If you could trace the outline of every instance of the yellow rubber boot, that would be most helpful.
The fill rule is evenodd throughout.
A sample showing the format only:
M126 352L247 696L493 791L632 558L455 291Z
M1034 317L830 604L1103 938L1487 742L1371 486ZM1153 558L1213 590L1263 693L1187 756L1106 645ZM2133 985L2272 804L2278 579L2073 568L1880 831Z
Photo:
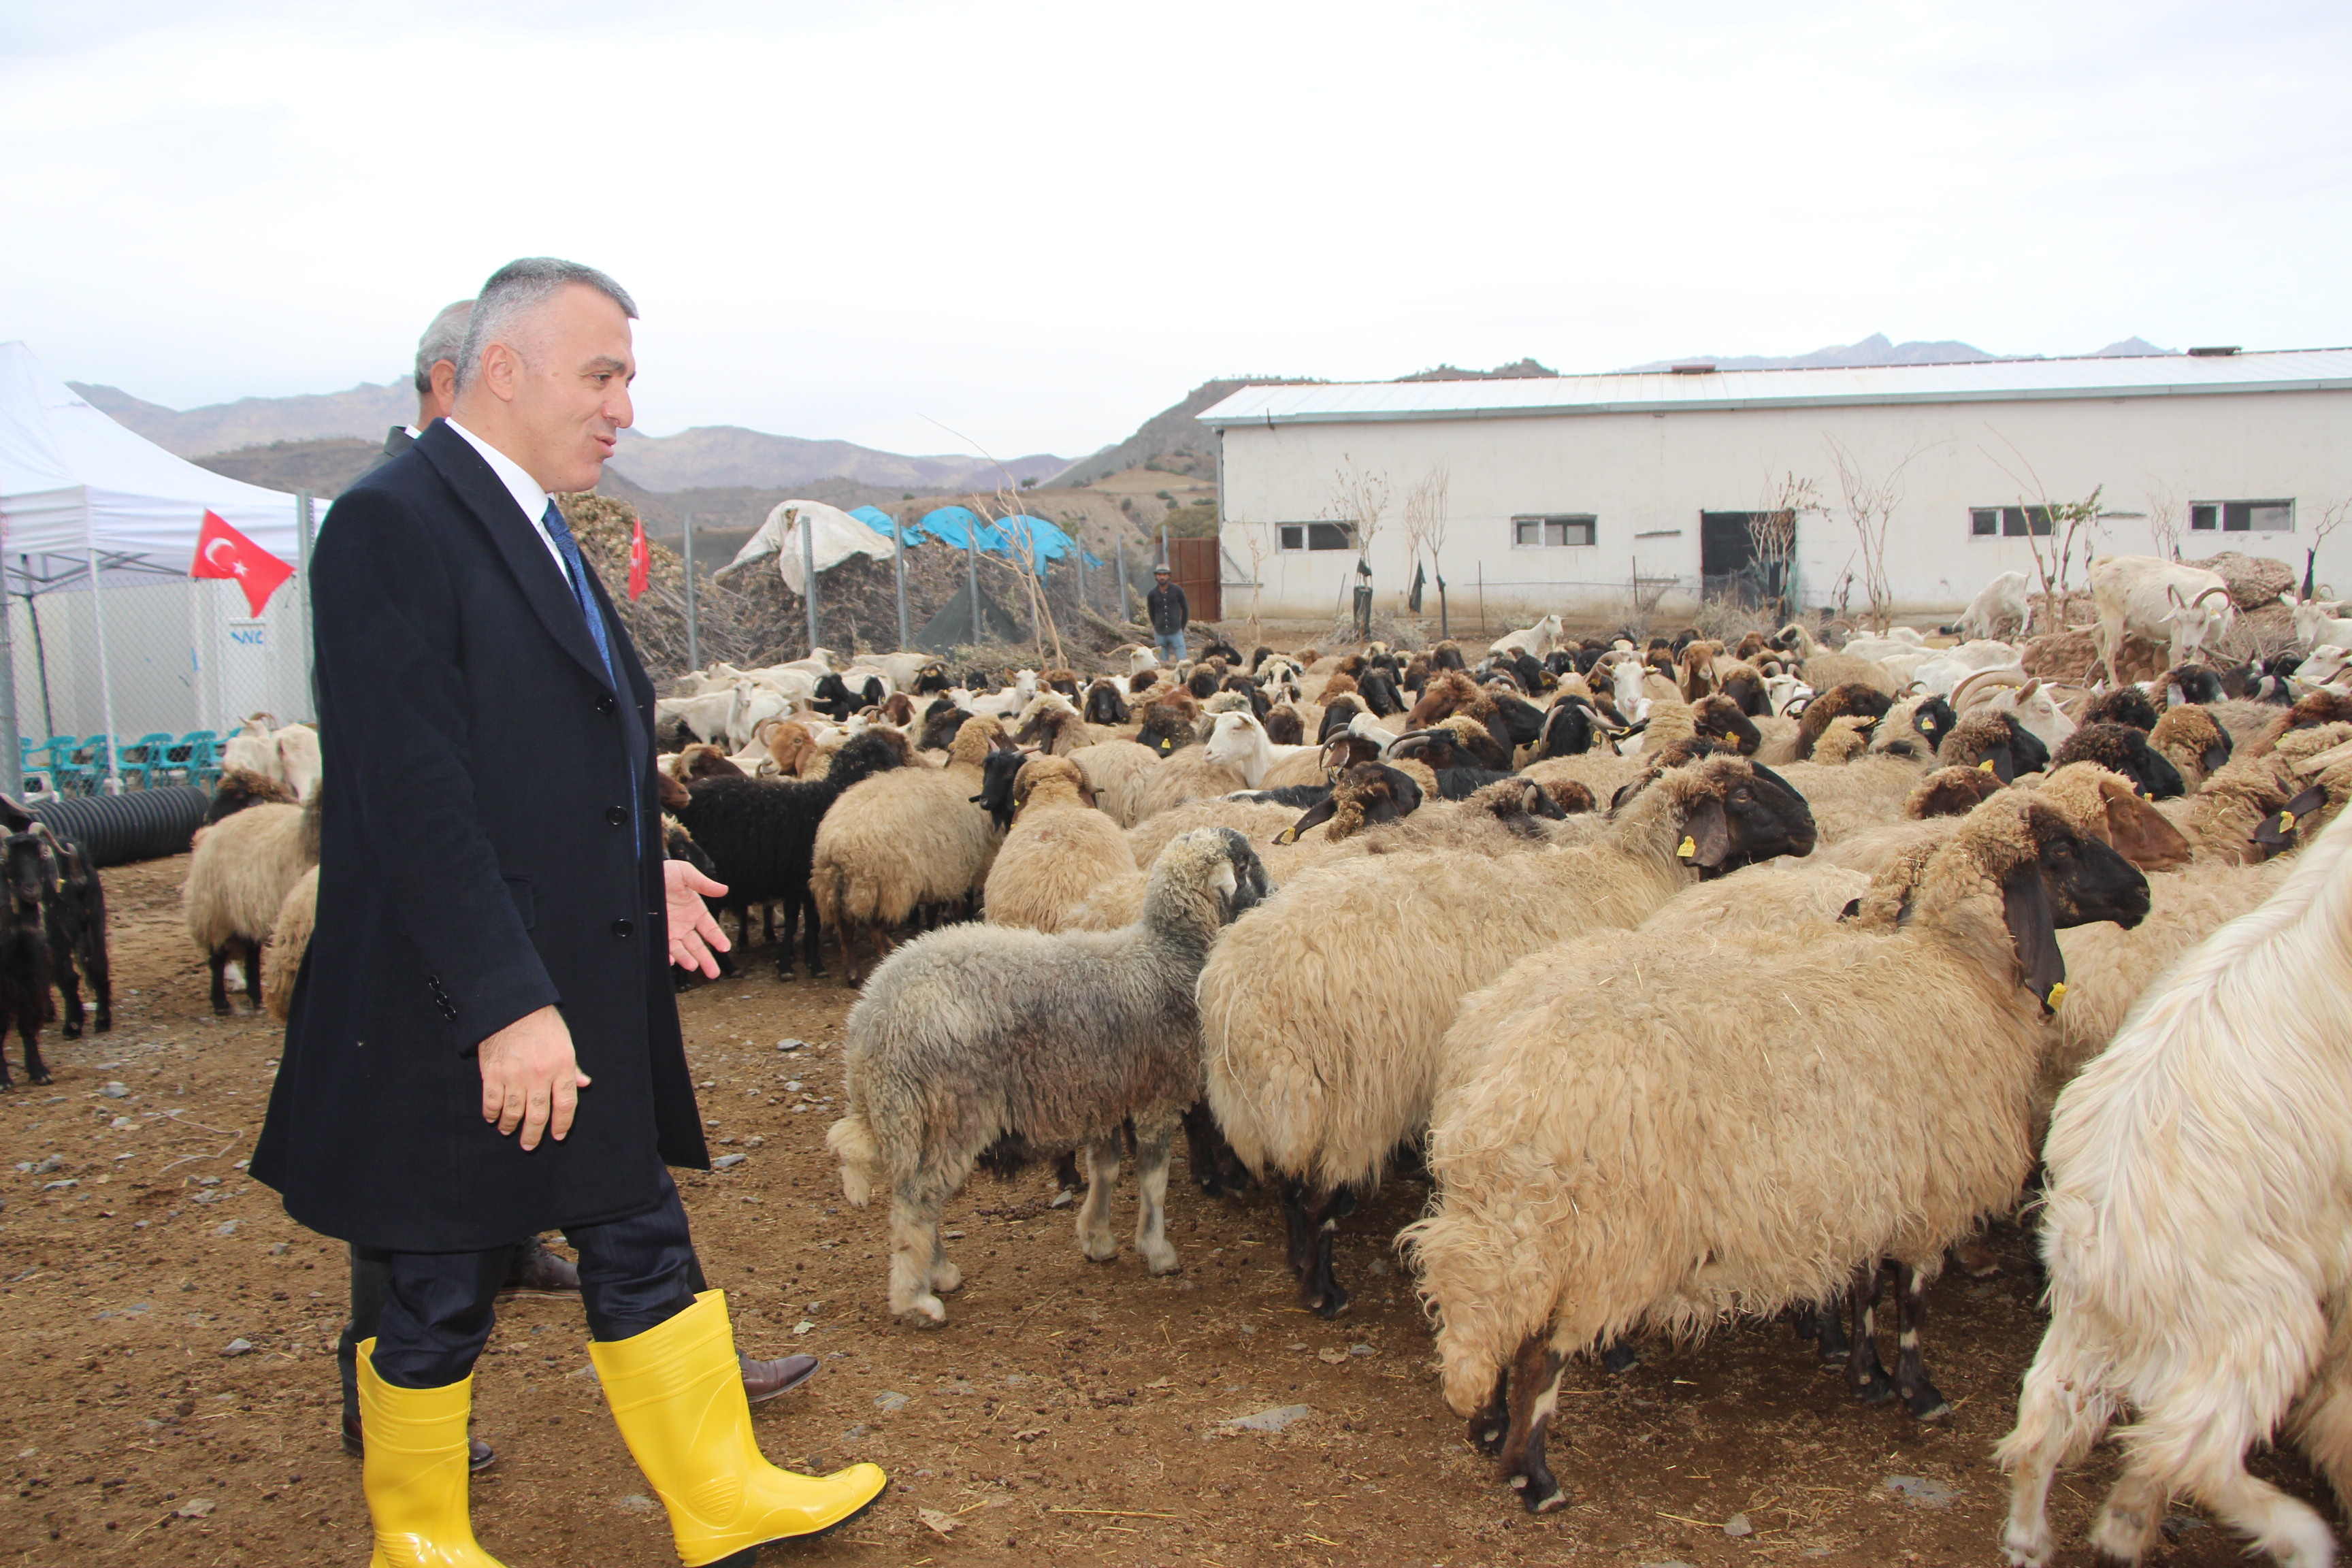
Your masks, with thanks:
M363 1446L362 1482L375 1536L370 1568L501 1568L478 1543L471 1529L468 1504L468 1436L471 1377L437 1389L412 1390L386 1384L373 1371L372 1359L376 1342L373 1337L358 1346L357 1369Z
M858 1513L884 1489L887 1477L875 1465L862 1462L821 1479L789 1472L770 1465L756 1445L723 1292L706 1291L688 1309L647 1331L616 1342L592 1342L589 1350L605 1397L630 1451L668 1510L677 1548L687 1568L701 1568L769 1542L825 1531Z

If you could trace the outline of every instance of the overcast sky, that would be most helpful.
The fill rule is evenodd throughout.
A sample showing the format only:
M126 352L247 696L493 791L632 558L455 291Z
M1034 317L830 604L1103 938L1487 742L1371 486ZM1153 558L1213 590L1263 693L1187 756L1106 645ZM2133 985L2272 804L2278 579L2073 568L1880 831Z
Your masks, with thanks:
M350 386L402 374L425 321L513 255L555 253L605 267L639 300L639 427L655 434L719 422L919 452L960 449L1079 454L1118 438L1200 380L1239 373L1382 379L1443 362L1484 366L1528 355L1574 371L1689 353L1792 353L1866 335L1961 339L1999 353L2083 353L2136 332L2167 346L2352 344L2352 100L2337 79L2352 51L2352 8L2338 5L1163 5L421 3L0 1L0 339L25 338L57 373L175 405Z

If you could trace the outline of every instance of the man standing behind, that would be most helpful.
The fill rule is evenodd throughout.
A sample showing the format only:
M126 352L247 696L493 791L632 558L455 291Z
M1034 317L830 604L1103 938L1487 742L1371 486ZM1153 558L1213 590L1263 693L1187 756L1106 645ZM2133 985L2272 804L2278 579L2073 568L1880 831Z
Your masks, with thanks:
M1172 582L1170 568L1164 563L1154 566L1154 586L1146 596L1147 611L1160 657L1171 665L1187 658L1186 629L1190 621L1189 605L1183 589Z
M469 300L454 302L438 312L419 341L414 370L414 383L419 402L415 423L407 426L391 426L381 451L366 471L372 472L407 449L435 420L448 416L454 397L457 363L475 301Z
M578 1253L592 1362L627 1445L665 1504L685 1563L749 1563L760 1544L831 1528L863 1510L886 1484L872 1464L814 1479L769 1466L755 1445L723 1294L694 1291L688 1220L665 1164L708 1166L667 964L717 971L709 949L725 945L698 895L724 890L660 852L651 744L652 689L614 609L548 493L592 489L631 414L633 301L609 277L573 263L541 258L509 263L484 285L457 360L453 412L335 502L313 559L317 681L325 771L343 782L325 797L318 926L292 999L284 1054L253 1167L299 1223L383 1256L391 1274L376 1338L358 1347L366 1495L376 1532L375 1563L496 1568L473 1538L467 1502L469 1384L513 1251L525 1237L561 1227Z

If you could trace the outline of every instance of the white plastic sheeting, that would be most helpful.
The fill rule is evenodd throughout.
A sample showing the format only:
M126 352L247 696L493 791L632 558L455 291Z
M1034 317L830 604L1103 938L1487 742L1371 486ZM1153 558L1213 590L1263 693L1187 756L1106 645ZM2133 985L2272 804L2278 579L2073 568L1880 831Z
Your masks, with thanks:
M895 542L844 510L821 502L789 500L773 508L759 531L748 541L725 570L730 573L771 555L777 555L783 582L796 594L805 594L803 531L809 535L814 567L821 574L856 554L887 560L897 552Z

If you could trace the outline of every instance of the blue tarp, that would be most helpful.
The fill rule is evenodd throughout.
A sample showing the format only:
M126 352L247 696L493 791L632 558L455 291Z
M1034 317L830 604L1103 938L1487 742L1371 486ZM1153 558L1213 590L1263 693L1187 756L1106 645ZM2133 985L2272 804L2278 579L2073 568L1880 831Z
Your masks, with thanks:
M1032 516L1023 515L1005 520L996 527L1016 538L1026 538L1037 556L1050 562L1063 559L1076 548L1076 542L1066 532L1049 521ZM1098 567L1103 563L1089 553L1086 558L1087 565Z
M924 536L940 541L959 549L969 549L975 531L981 552L1013 558L1015 539L1024 542L1024 552L1047 563L1064 558L1076 547L1074 540L1059 527L1043 519L1024 515L994 522L984 521L969 509L957 505L934 510L922 518L919 526ZM1088 553L1087 565L1098 567L1104 563Z
M893 536L896 521L891 515L870 504L850 510L848 515L860 521L886 538ZM909 525L905 528L905 537L909 544L918 542L920 536L918 526Z
M971 549L973 533L977 531L979 547L984 552L1004 553L1003 537L992 527L983 523L969 508L949 505L926 513L919 525L927 538L935 539L959 549Z

